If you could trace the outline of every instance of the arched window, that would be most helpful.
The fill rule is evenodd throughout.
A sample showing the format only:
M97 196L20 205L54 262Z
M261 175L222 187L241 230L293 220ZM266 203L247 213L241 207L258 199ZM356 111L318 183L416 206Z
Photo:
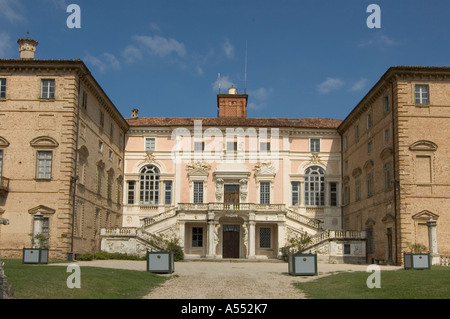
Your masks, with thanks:
M140 204L150 204L155 205L159 203L159 196L160 176L160 172L157 166L149 165L142 168L140 172L139 180L140 184Z
M310 206L324 206L325 202L325 173L322 168L317 166L313 166L306 169L305 174L305 205Z

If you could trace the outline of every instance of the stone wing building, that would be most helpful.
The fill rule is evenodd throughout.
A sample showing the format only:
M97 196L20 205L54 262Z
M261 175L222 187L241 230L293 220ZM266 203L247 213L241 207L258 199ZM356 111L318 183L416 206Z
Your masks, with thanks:
M367 234L367 262L402 263L404 251L410 251L410 245L421 244L433 255L435 260L439 258L438 254L450 254L450 97L450 67L391 67L343 122L338 129L343 139L343 229L365 230Z
M37 42L28 38L18 40L21 59L0 60L0 217L8 219L11 224L7 227L0 226L0 248L4 257L22 257L22 248L49 247L51 258L63 258L72 253L92 252L100 249L100 228L120 226L122 221L122 194L124 151L124 139L129 126L91 74L83 62L79 60L34 60Z

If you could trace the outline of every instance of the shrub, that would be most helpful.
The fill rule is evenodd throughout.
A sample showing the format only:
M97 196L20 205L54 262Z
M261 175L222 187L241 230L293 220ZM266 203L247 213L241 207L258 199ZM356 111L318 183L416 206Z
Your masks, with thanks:
M311 244L312 240L310 236L306 234L302 234L299 236L293 237L289 239L288 244L289 242L289 245L282 247L280 250L282 254L282 260L286 261L286 263L289 259L289 256L293 254L300 253L309 245Z

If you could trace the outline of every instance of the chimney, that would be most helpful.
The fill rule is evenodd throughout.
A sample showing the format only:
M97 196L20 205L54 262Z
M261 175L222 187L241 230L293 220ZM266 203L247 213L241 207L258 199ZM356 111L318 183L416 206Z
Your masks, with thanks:
M34 59L37 45L38 45L38 42L27 37L28 38L23 38L18 40L17 42L19 45L20 59Z
M138 109L134 109L133 108L131 116L133 120L134 119L138 118L138 114L139 110Z

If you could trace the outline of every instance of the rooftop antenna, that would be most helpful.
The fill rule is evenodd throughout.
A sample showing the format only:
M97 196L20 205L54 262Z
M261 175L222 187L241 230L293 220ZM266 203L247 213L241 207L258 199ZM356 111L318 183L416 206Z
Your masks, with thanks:
M219 94L221 94L221 76L219 72L218 75L218 82L219 90Z
M245 86L244 90L244 94L247 94L247 67L248 51L248 42L246 39L246 43L245 58L245 67L244 82L245 80L244 86Z

